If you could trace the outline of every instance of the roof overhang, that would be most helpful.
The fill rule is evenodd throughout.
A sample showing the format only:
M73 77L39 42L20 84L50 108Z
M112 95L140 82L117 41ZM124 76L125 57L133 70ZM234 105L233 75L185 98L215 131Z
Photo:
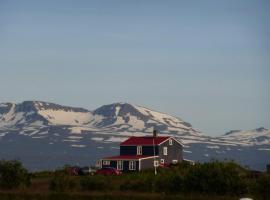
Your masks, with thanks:
M160 145L164 143L170 139L172 139L176 142L182 146L184 146L182 142L171 136L172 137L170 137L157 145Z
M138 160L138 161L147 159L156 158L160 156L151 156L139 157L135 158L137 157L124 157L122 158L118 156L115 156L115 158L113 157L109 157L105 158L107 157L100 159L103 160Z
M172 137L169 137L163 141L157 144L154 144L154 146L158 146L164 143L170 139L172 139L176 142L182 146L184 146L184 144L182 142L171 136ZM153 146L153 144L120 144L120 146Z

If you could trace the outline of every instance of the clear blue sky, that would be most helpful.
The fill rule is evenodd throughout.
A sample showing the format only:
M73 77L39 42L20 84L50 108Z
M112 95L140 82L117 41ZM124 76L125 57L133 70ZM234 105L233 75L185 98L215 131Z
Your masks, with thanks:
M219 135L231 129L251 129L261 126L270 127L270 1L251 0L197 1L130 1L126 0L118 1L81 1L39 0L27 1L0 0L0 102L20 102L24 100L40 100L93 109L104 104L115 102L128 102L172 114L192 123L194 127L210 135Z

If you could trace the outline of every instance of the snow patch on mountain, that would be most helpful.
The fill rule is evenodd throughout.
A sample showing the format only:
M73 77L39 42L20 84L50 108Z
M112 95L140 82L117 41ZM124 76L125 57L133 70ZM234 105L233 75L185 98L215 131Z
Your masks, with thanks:
M93 118L91 113L89 112L79 112L69 111L59 110L55 110L49 109L51 110L39 110L38 113L45 118L52 124L59 125L81 125L89 123Z
M230 141L240 142L244 144L251 145L257 145L270 144L270 130L263 128L265 127L262 127L252 130L243 131L239 130L235 131L231 131L220 137L220 139L223 139L227 141L232 142Z
M151 136L154 129L158 130L158 134L164 136L173 136L184 144L184 152L189 159L202 160L216 158L226 159L229 158L236 159L241 158L240 162L244 161L249 164L255 163L261 169L266 162L269 163L270 131L262 127L249 131L234 130L219 137L210 137L203 134L181 119L143 107L124 103L116 103L102 106L94 111L90 111L82 108L69 107L51 103L36 101L26 101L18 104L10 103L0 103L0 149L3 154L11 150L15 153L17 149L16 157L21 157L20 155L25 152L26 157L39 155L43 150L44 156L55 156L55 162L59 162L58 154L64 153L63 162L67 159L66 154L68 151L71 156L75 152L79 153L74 160L83 160L92 156L100 157L108 154L118 148L119 143L131 136ZM252 155L254 161L249 160L250 154ZM33 149L28 150L29 144ZM81 157L83 155L87 156L85 158ZM10 147L13 143L14 147Z

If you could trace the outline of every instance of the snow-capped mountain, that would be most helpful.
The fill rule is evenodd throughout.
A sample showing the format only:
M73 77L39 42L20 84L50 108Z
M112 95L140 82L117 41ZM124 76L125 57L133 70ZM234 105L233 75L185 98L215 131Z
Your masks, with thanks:
M199 131L193 129L190 124L178 118L170 116L166 114L154 111L146 108L125 103L116 103L114 104L106 105L96 109L93 113L95 117L94 123L91 123L96 127L122 131L135 132L152 133L153 128L159 130L160 132L167 133L187 132L192 135L200 135Z
M261 128L250 131L232 131L220 137L210 137L193 128L190 124L177 117L172 116L146 108L125 103L116 103L102 106L96 110L90 111L86 109L63 106L52 103L37 101L26 101L18 104L10 103L0 103L0 158L12 159L13 158L20 158L31 169L43 169L54 168L68 163L73 164L92 164L99 158L106 155L118 154L119 148L119 143L131 136L138 135L151 135L154 128L158 130L161 135L171 135L182 141L185 145L184 152L186 158L201 161L206 161L210 159L233 159L238 161L244 165L248 165L257 169L264 169L264 165L270 162L270 131L266 129Z
M76 108L58 105L56 104L37 101L26 101L20 104L8 103L4 103L0 104L0 127L7 126L7 127L22 124L30 124L39 121L40 124L49 125L47 124L58 125L75 125L88 123L92 118L92 113L82 108Z
M247 131L235 130L230 131L225 134L219 138L221 138L230 141L237 141L237 142L249 145L264 145L270 144L270 130L263 128L265 127L261 127L256 129Z

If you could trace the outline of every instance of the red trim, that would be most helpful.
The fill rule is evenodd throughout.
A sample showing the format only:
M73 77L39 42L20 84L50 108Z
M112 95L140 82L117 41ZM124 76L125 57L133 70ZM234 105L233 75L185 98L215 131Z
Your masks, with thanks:
M144 158L150 158L154 156L150 156L134 155L119 155L121 156L118 156L106 157L101 160L138 160Z
M156 137L138 137L132 136L134 137L131 137L120 144L122 146L139 145L153 145L153 141L154 139L154 144L157 145L158 145L163 142L170 138L169 136L163 137L164 136Z

